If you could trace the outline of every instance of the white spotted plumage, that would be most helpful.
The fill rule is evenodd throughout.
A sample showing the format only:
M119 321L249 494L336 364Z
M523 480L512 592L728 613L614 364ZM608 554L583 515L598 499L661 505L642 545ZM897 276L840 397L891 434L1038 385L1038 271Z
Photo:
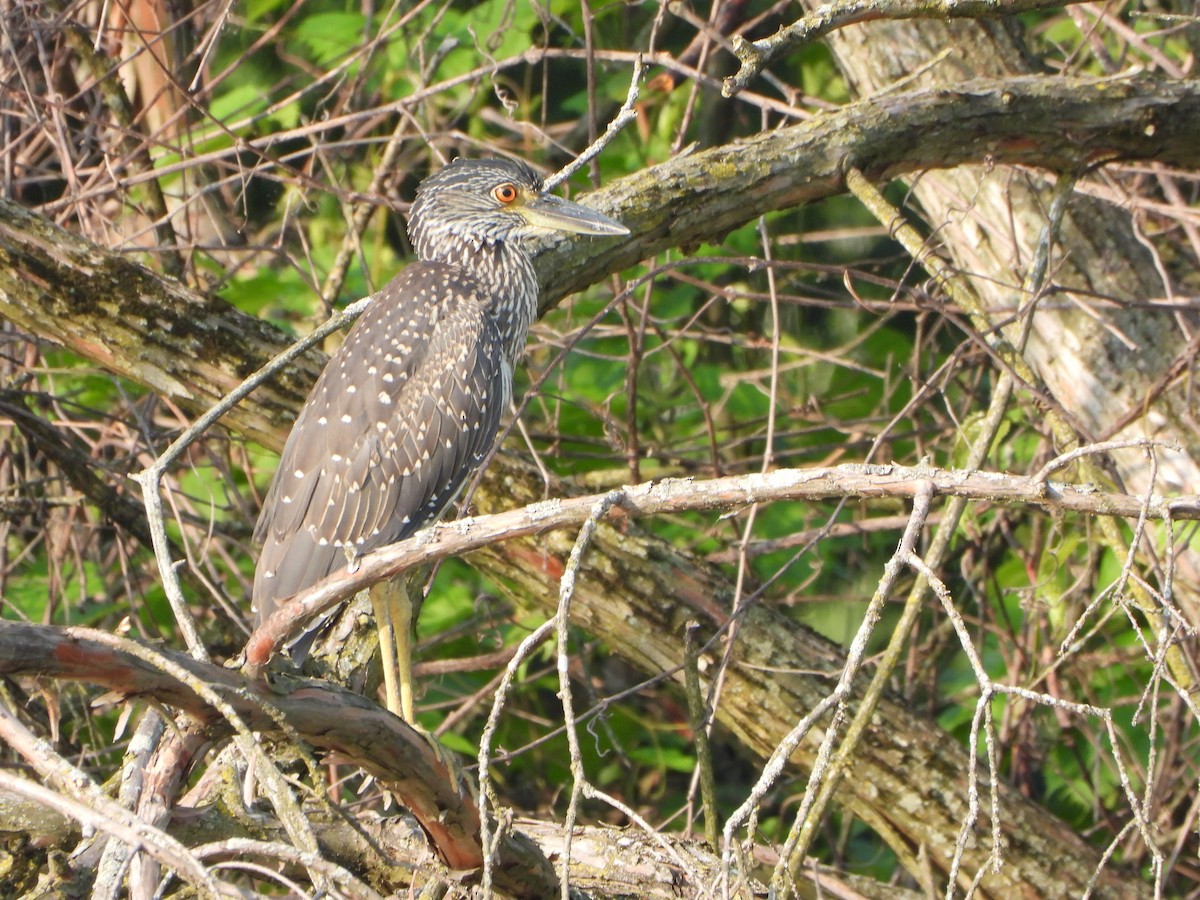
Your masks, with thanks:
M256 571L253 604L260 622L281 603L364 553L410 535L440 514L489 452L511 395L512 370L536 313L538 282L521 240L548 226L531 226L518 210L501 203L500 188L516 186L534 204L563 207L564 203L541 193L541 182L526 164L505 160L456 161L422 183L410 213L409 232L419 258L379 292L318 379L284 447L278 475L268 492L255 534L264 544ZM586 233L619 233L620 225L577 208L576 217L597 229ZM308 641L301 637L295 649L304 650Z

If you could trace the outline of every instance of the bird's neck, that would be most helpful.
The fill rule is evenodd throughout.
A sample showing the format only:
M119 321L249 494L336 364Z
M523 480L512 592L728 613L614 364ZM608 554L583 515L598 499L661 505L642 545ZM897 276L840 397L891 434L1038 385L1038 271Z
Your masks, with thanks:
M465 271L482 286L487 309L495 318L505 342L506 354L510 361L515 360L523 351L529 327L536 316L538 289L536 277L531 261L518 241L482 241L455 236L442 240L436 252L422 252L428 249L418 244L417 251L421 260L441 262Z

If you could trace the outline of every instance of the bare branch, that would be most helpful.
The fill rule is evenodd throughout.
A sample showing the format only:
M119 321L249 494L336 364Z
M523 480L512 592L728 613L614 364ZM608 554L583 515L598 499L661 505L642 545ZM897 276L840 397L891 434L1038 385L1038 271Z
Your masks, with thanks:
M449 865L456 868L473 868L479 864L479 826L470 797L422 734L362 696L330 684L283 678L273 684L247 679L237 672L164 649L156 652L224 697L251 729L274 734L279 726L265 708L270 707L307 741L357 765L384 781L422 824ZM98 684L128 696L148 696L187 712L208 727L212 739L228 732L229 725L192 688L126 649L119 649L113 636L88 629L40 627L0 621L0 675L33 675Z
M1045 482L1026 476L891 465L846 465L829 468L787 469L707 480L669 479L623 488L618 510L608 515L640 517L664 515L691 510L729 510L754 503L849 498L916 498L922 482L928 481L936 494L993 503L1030 505L1041 509L1106 517L1166 519L1200 519L1200 496L1155 497L1147 507L1143 498L1102 491L1092 485ZM550 500L508 512L466 518L429 527L403 542L363 555L355 572L336 572L282 607L258 628L247 644L247 658L252 665L263 665L277 646L319 614L373 584L414 566L471 551L501 541L583 524L602 494Z
M86 775L56 753L46 742L32 734L4 704L0 702L0 734L6 745L14 749L57 790L51 790L40 785L0 773L0 785L6 790L34 799L75 819L82 824L107 830L112 836L145 850L169 866L210 897L223 896L225 892L222 886L180 842L136 818L132 813L112 800ZM0 625L0 635L9 627L6 622Z
M637 113L634 106L638 99L640 83L644 69L640 54L636 60L626 98L620 109L610 121L604 133L561 170L545 180L544 187L547 191L552 190L590 162L613 140L620 131L637 118Z

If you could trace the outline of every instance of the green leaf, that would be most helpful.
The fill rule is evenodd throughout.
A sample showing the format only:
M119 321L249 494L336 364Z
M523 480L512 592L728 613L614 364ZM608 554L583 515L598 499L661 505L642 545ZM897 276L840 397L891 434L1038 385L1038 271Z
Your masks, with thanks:
M296 37L311 53L314 61L322 65L328 65L339 62L353 53L362 44L366 22L365 16L357 12L326 12L306 16L299 24L295 33Z

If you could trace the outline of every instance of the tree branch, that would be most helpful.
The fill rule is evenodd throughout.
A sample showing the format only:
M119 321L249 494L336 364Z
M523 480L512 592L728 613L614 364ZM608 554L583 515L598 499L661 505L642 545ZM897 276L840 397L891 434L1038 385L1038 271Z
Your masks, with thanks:
M621 488L619 501L606 512L610 519L662 516L688 511L731 511L751 504L781 501L884 498L913 499L927 482L935 494L993 503L1027 505L1058 513L1070 512L1093 516L1188 520L1200 519L1200 496L1146 498L1099 490L1093 485L1072 485L1032 476L903 466L848 464L829 468L787 469L710 479L673 478ZM281 607L255 631L247 644L248 661L254 666L263 666L277 647L315 617L367 587L413 567L490 546L498 542L583 525L607 495L597 494L540 501L520 508L436 524L403 541L363 555L353 573L343 568Z
M281 729L267 708L277 711L289 727L315 746L328 751L380 778L420 822L445 860L452 868L469 869L479 865L479 824L472 798L462 790L455 774L418 731L364 697L330 683L282 677L270 684L162 647L155 651L219 692L253 730L276 735ZM213 741L231 732L228 723L187 685L136 655L115 646L113 636L86 629L28 625L0 620L0 675L45 677L96 684L131 698L147 697L187 712L204 725Z
M622 179L591 195L591 204L626 223L633 233L629 240L608 242L600 253L588 242L563 242L543 250L536 259L545 309L567 295L664 250L713 240L767 212L794 207L842 192L844 168L852 164L877 181L920 170L976 163L1026 165L1062 169L1119 159L1151 159L1187 167L1196 166L1194 147L1200 143L1200 87L1191 81L1163 82L1147 78L1106 80L1019 78L968 82L951 91L918 91L861 101L801 124L696 154L682 156ZM0 201L0 313L27 331L69 347L84 357L175 399L192 411L204 411L291 343L280 331L229 306L218 298L206 298L119 255L108 253L7 201ZM317 376L323 357L313 351L227 415L226 426L268 446L279 446L281 432Z

